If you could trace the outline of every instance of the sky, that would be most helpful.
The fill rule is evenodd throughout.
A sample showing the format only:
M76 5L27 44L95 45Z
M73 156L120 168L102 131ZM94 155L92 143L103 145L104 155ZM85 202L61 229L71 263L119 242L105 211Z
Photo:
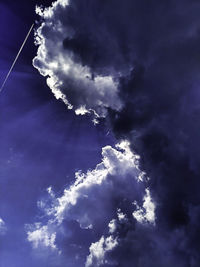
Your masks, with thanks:
M35 22L34 28L0 96L0 267L52 267L131 267L199 267L200 259L200 232L199 228L200 210L199 180L200 166L199 147L200 107L199 103L200 91L199 83L200 79L200 3L196 0L139 1L135 0L68 0L46 1L0 0L0 83L2 83L31 25Z

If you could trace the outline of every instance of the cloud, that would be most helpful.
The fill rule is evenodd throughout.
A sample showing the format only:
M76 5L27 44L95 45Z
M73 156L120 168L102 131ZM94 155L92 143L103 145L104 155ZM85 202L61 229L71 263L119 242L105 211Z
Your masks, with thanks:
M133 213L133 217L139 222L143 223L146 222L155 223L155 203L152 201L151 196L149 190L150 189L146 189L146 195L144 197L143 207L142 208L138 207L137 202L135 204L137 208Z
M95 73L90 66L76 60L76 55L73 51L69 51L65 46L67 46L67 41L71 47L70 41L73 43L73 37L76 35L75 28L66 26L65 19L70 8L67 1L63 1L59 0L50 7L44 10L38 6L35 11L45 20L36 31L36 44L39 45L37 55L33 60L33 64L43 76L47 77L47 83L57 99L61 98L69 108L74 108L77 115L92 112L97 116L105 117L107 113L107 108L111 108L115 110L120 110L122 107L122 103L118 96L118 81L117 76L113 76L110 72L104 73Z
M54 210L56 218L61 221L67 216L79 222L82 228L95 227L101 232L96 241L90 240L93 244L100 244L112 234L115 241L117 231L117 246L103 255L120 266L130 266L134 262L136 266L168 266L195 267L199 265L199 229L198 225L200 204L199 188L200 184L199 176L200 170L199 143L200 111L199 101L200 67L200 37L199 33L200 21L200 4L197 0L143 1L128 0L124 1L81 0L57 1L47 10L37 9L43 19L41 26L37 31L38 53L33 63L43 76L49 76L47 82L56 96L75 109L77 114L83 114L91 111L98 116L105 117L109 126L117 138L129 140L131 150L140 155L139 169L144 170L135 176L148 177L143 188L138 188L138 181L133 194L130 185L133 172L129 172L129 160L119 160L120 151L108 147L104 150L105 156L102 164L96 169L86 175L77 174L77 186L73 185L58 201L57 209ZM123 224L115 213L120 208L126 219ZM110 234L101 233L108 226ZM150 195L156 205L156 211L150 200ZM94 206L103 212L98 213L94 212ZM146 198L143 199L147 188Z
M30 228L34 228L32 230L27 231L27 236L28 241L32 243L34 248L37 248L41 246L44 247L48 247L52 249L56 249L55 241L56 237L56 233L54 232L50 233L50 229L46 226L41 226L41 224L40 223L36 223L35 225Z
M107 146L102 149L102 162L98 164L94 170L90 170L85 174L80 171L76 173L74 184L66 188L61 196L57 197L50 186L47 190L48 196L48 201L43 200L38 202L39 207L43 210L47 219L47 223L41 222L26 226L28 241L32 243L34 249L44 248L58 251L58 257L65 257L70 259L71 265L84 266L80 264L86 264L86 266L101 266L105 262L114 263L115 259L107 259L106 255L118 246L118 241L119 237L123 239L124 229L121 231L121 224L125 224L128 232L130 224L132 228L137 223L143 224L143 221L137 222L133 215L136 210L144 207L143 215L145 219L146 228L152 223L154 210L152 209L153 203L150 199L149 191L145 191L145 187L146 179L144 173L141 172L138 166L139 162L139 157L131 151L127 141L123 141L114 147ZM136 207L135 202L138 203ZM51 199L50 205L49 198Z
M87 267L92 266L100 266L105 265L103 264L108 262L104 262L106 252L110 251L115 247L117 246L117 241L111 236L104 238L104 236L102 236L99 241L95 242L97 243L92 243L89 249L90 250L90 254L87 258L85 266Z
M7 228L5 223L1 217L0 220L0 235L5 235L7 231Z
M139 46L137 52L133 51L135 58L131 74L121 78L119 94L124 108L118 112L109 110L109 118L110 124L117 138L128 138L132 147L141 157L140 168L145 171L149 178L149 189L154 200L158 204L156 210L156 228L161 229L157 236L170 235L170 231L174 233L174 237L169 237L169 241L163 240L171 252L168 263L177 266L197 266L200 260L198 252L200 243L194 238L195 232L198 237L199 233L197 222L193 220L198 217L196 213L200 206L200 197L197 189L200 185L199 174L200 160L198 150L200 146L198 131L200 125L199 114L199 72L200 68L199 59L200 46L199 30L200 20L198 14L200 10L200 4L196 1L189 2L185 1L166 1L149 5L143 1L138 5L133 1L138 15L135 15L135 25L133 32L141 32L141 40L135 38L133 33L130 38ZM139 208L134 214L138 219L144 220ZM164 257L160 250L157 259ZM177 249L173 246L177 243ZM163 262L161 266L166 266Z
M138 167L138 163L139 157L131 152L128 142L123 141L114 148L107 146L102 149L102 154L103 158L101 163L97 165L95 169L91 171L89 171L85 174L81 172L77 172L75 176L75 183L65 190L63 196L55 200L57 205L48 212L54 214L59 224L67 216L71 219L77 220L83 228L93 227L99 225L98 220L102 225L102 220L108 220L115 210L112 203L114 197L116 198L116 202L114 206L120 205L117 201L128 198L133 200L138 199L140 203L141 199L142 190L144 190L144 186L139 179L141 176L141 172ZM93 209L97 209L101 212L96 213Z

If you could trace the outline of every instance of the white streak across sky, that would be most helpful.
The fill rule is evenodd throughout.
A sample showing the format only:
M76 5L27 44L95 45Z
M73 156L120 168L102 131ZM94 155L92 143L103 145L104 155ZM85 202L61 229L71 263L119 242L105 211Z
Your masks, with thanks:
M32 24L22 44L12 64L2 84L0 90L0 94L3 89L13 69L17 61L17 60L20 55L27 40L34 26L34 24Z

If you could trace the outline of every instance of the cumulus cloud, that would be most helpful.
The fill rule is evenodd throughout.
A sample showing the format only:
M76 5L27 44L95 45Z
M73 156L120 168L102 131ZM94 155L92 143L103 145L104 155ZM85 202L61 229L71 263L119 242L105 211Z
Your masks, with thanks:
M39 45L37 55L33 60L33 64L43 76L47 77L47 83L57 99L61 98L66 103L69 108L74 108L77 115L92 112L97 116L105 117L107 113L107 109L111 108L115 110L120 110L122 107L122 103L118 96L118 80L116 74L114 77L110 72L100 73L94 72L90 66L76 60L76 54L65 47L67 44L67 40L72 43L74 37L76 34L75 29L71 26L66 26L66 13L68 13L70 8L67 1L63 1L59 0L50 7L44 10L38 6L35 11L45 20L36 32L36 44Z
M76 179L74 184L68 188L64 190L64 194L56 200L57 203L51 211L55 215L58 222L61 222L67 216L71 219L77 220L83 228L86 228L96 226L104 220L108 220L115 210L112 202L114 197L116 202L114 206L120 205L119 201L128 199L133 201L137 199L141 202L142 188L144 191L144 186L139 179L141 172L138 167L138 163L139 157L131 152L128 142L124 141L114 147L107 146L102 149L102 154L103 158L101 163L97 165L95 169L86 173L78 172L75 174ZM94 213L94 209L99 209L98 213ZM76 211L78 206L78 212Z
M198 190L200 183L199 176L200 168L199 146L200 108L199 104L200 38L199 32L200 24L200 2L195 0L138 1L134 0L119 1L85 0L62 1L58 0L48 9L37 8L37 12L43 18L36 34L36 41L39 46L34 65L43 76L47 76L47 82L56 97L61 99L79 115L92 111L96 116L105 117L117 139L128 139L132 150L141 156L140 166L133 170L130 166L131 150L124 159L124 152L109 147L105 148L103 162L94 170L85 174L76 174L77 182L60 197L50 211L61 223L65 217L75 219L85 230L96 227L101 234L94 240L89 241L97 246L105 246L105 239L111 236L118 242L117 246L103 254L109 262L117 262L118 266L131 266L134 261L136 266L155 266L198 267L200 260L199 225L200 196ZM146 186L138 181L143 180L146 175L150 178L145 181ZM109 225L109 234L101 233ZM129 186L133 183L132 176L137 176L133 187ZM99 261L92 253L89 259ZM124 217L120 219L118 215L119 208ZM145 171L134 174L137 168ZM101 213L94 212L94 205ZM156 209L151 201L151 197L156 204Z
M150 194L145 189L146 180L144 175L139 168L139 156L131 152L128 141L123 141L114 148L107 146L102 149L102 162L96 166L95 170L89 170L87 173L77 172L74 183L64 190L63 194L58 198L50 186L47 190L48 194L51 199L51 204L46 205L44 200L38 202L39 207L42 208L48 219L47 224L37 223L27 226L27 238L33 245L35 249L44 247L59 251L68 258L77 259L76 266L80 266L84 263L88 266L102 266L106 261L113 265L114 259L107 259L106 255L118 246L118 237L123 239L124 231L120 229L122 224L134 227L136 220L133 215L134 211L140 208L139 205L145 209L143 214L145 221L151 223L154 210L152 208L153 202L150 201ZM67 242L67 247L74 248L73 252L69 252L62 244ZM83 240L83 233L88 232L87 238ZM144 224L143 220L137 223ZM138 203L136 208L135 202Z

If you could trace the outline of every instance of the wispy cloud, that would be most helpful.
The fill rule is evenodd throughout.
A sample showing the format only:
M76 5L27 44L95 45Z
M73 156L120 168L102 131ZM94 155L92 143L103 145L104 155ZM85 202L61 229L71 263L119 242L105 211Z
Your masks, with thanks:
M7 231L7 227L3 219L1 217L0 220L0 235L5 235Z

